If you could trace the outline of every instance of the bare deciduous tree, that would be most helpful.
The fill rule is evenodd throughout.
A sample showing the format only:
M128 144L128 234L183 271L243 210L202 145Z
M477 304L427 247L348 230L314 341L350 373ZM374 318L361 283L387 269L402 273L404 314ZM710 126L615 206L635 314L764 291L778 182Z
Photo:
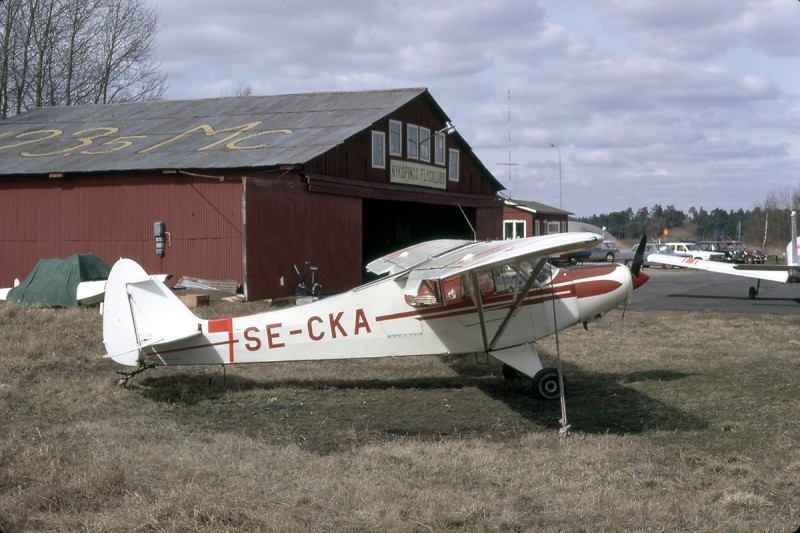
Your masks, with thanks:
M37 106L48 106L154 100L162 97L165 89L165 77L155 59L154 46L158 16L145 0L0 0L0 118L5 118Z

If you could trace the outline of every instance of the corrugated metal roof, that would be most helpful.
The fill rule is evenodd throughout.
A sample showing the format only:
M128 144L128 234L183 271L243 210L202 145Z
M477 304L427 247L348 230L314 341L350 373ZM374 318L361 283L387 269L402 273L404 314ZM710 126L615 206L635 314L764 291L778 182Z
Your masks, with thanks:
M216 98L212 99L39 108L0 122L0 175L165 169L201 169L247 167L267 167L304 163L325 152L427 91L423 88L389 90Z

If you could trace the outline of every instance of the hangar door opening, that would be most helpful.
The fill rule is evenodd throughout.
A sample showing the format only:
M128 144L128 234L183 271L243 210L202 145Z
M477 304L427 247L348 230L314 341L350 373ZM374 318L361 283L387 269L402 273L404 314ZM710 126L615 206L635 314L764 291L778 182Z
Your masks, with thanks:
M366 264L374 259L410 245L429 240L445 238L474 240L473 230L470 226L475 227L475 208L461 208L455 206L420 203L364 199L362 217L362 258Z

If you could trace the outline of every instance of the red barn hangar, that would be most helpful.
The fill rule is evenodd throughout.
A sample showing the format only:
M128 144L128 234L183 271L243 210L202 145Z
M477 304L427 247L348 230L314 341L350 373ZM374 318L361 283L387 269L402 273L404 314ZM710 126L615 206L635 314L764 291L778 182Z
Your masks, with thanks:
M39 259L93 252L110 264L120 257L135 259L149 272L210 279L238 280L249 300L292 295L298 280L293 265L309 261L316 266L326 294L346 290L364 281L363 264L395 249L434 238L502 238L503 201L497 194L503 187L479 160L426 88L236 97L196 100L38 108L0 122L0 286L10 286L15 278L25 278Z

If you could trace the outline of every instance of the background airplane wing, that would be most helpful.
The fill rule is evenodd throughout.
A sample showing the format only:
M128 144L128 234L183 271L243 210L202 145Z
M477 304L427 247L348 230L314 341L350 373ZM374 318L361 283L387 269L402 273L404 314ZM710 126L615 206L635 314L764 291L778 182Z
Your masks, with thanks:
M789 281L790 273L797 271L797 267L781 266L777 265L771 266L753 265L749 266L697 259L691 257L669 254L656 254L647 255L648 262L670 265L744 277L785 283Z

